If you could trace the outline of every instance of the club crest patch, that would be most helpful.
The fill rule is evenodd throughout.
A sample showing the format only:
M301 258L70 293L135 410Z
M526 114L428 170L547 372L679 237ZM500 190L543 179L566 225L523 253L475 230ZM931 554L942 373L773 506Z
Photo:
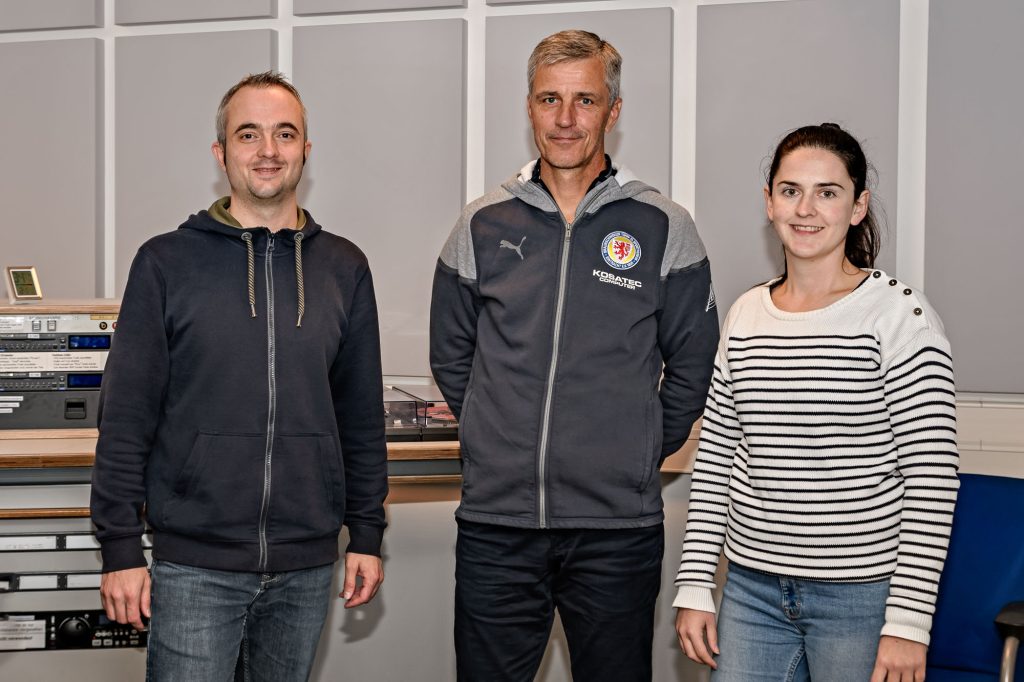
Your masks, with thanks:
M602 242L602 254L606 263L613 268L620 270L630 269L638 263L641 257L641 248L638 241L628 233L621 231L615 231L607 235Z

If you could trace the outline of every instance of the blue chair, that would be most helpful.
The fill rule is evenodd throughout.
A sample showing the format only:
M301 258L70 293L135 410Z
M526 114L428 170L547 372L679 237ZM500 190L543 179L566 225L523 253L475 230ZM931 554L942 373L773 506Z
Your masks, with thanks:
M953 525L949 553L940 583L928 657L927 682L1024 682L1024 674L1014 675L1013 665L1019 640L1024 632L1024 479L963 474ZM1001 662L1010 666L1000 673Z

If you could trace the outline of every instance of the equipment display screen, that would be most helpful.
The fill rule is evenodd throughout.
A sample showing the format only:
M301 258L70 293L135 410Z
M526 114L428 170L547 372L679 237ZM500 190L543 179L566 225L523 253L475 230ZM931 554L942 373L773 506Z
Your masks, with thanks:
M102 374L67 374L67 388L98 388L101 386Z
M43 298L38 276L36 270L33 266L7 266L5 270L6 274L6 287L11 304L31 300L39 300Z
M68 337L68 345L69 349L110 349L111 339L110 335L72 335Z
M30 271L22 270L12 271L11 275L14 285L16 291L19 296L33 296L38 295L35 279Z

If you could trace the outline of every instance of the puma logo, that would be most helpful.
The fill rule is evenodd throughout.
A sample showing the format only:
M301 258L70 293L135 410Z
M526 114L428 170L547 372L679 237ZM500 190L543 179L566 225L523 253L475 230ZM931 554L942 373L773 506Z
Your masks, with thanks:
M519 256L521 260L525 260L524 259L521 248L526 238L525 235L520 242L519 245L515 245L510 242L506 240L501 240L498 248L506 248L515 251Z

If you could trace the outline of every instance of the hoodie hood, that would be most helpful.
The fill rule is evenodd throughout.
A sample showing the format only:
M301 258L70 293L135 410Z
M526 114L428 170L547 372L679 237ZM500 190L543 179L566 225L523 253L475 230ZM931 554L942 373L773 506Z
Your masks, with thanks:
M184 223L180 225L178 229L193 229L201 231L219 233L235 239L239 239L239 232L246 231L252 233L255 240L258 234L265 235L274 234L275 238L280 238L287 243L294 243L295 235L302 233L302 240L308 240L322 229L305 209L299 208L298 228L282 228L275 232L266 227L243 228L229 212L230 199L226 195L214 202L208 210L202 210L190 216Z
M290 246L294 253L298 313L296 326L301 327L305 311L304 276L302 258L302 244L317 235L321 229L309 213L302 209L303 218L301 230L284 228L272 233L268 227L244 228L234 225L222 222L231 216L227 211L226 197L214 203L209 210L203 210L189 217L179 228L219 234L236 241L240 247L244 247L247 264L247 296L250 309L250 317L257 318L255 302L255 253L258 245L262 254L265 252L265 243L271 239L280 240L280 244ZM271 257L286 257L287 248L282 248Z

